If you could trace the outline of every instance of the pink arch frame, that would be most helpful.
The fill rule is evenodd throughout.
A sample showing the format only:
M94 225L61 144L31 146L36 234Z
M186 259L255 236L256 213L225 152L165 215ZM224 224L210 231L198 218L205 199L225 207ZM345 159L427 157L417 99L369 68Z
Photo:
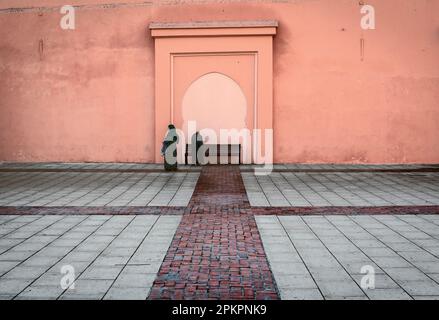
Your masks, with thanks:
M254 54L256 60L255 69L255 105L254 128L259 129L273 129L273 72L272 67L273 63L272 42L278 25L276 21L226 21L220 22L163 23L150 23L151 34L155 41L155 159L157 163L162 161L160 151L162 139L165 134L168 125L173 119L173 87L172 83L173 73L173 67L172 63L174 55L191 54L207 54L214 55L237 54Z

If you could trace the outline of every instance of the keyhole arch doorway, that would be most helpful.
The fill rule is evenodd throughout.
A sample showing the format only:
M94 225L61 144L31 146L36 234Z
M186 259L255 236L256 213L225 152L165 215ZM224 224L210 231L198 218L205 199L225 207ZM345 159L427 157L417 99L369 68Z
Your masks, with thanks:
M206 129L211 129L219 134L219 129L239 129L248 128L248 121L252 120L247 118L247 100L244 93L238 83L230 77L220 72L209 72L194 80L187 89L183 97L182 102L183 128L184 132L188 132L188 121L195 121L197 126L197 130Z
M219 144L240 143L243 150L243 163L251 162L251 135L250 131L252 119L248 119L248 103L245 94L239 84L231 77L220 72L212 71L199 77L192 82L187 89L182 99L182 126L183 130L189 142L195 130L201 132L205 142L212 144Z

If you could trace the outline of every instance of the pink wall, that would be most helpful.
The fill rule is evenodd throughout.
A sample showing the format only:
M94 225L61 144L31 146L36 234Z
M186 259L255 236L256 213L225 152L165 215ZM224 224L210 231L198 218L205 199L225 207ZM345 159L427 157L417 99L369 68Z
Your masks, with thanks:
M203 5L190 0L177 2L164 1L148 4L138 0L91 0L69 1L78 6L75 31L64 31L59 26L59 6L66 3L62 0L2 0L0 4L0 161L123 161L154 162L154 58L153 41L147 28L150 21L233 20L274 19L279 21L278 33L274 39L274 98L275 162L347 162L392 163L408 162L439 163L439 8L439 0L373 0L366 2L375 6L377 17L377 30L362 31L360 27L360 8L356 0L295 0L290 3L227 1L204 1ZM364 61L360 59L360 37L365 42ZM39 52L39 42L43 39L43 53ZM7 8L29 8L19 12ZM98 4L115 3L111 7ZM35 7L43 7L42 14Z

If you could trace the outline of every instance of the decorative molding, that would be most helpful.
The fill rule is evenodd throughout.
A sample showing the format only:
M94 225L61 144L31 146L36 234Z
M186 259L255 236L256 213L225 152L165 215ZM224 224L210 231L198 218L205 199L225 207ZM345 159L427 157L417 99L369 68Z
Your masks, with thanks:
M170 123L174 122L175 111L174 100L174 62L175 57L182 57L205 56L232 56L241 55L252 56L254 60L254 84L253 91L254 97L254 102L252 107L253 111L253 119L251 119L253 124L253 128L257 128L258 101L257 98L258 92L257 81L258 67L257 62L258 56L258 52L249 51L235 52L221 52L199 53L171 53L171 63L170 83L171 93L170 114ZM237 83L239 82L227 75L225 76L230 78ZM200 78L194 79L192 83L198 79Z
M275 20L234 20L232 21L207 21L175 22L151 22L149 28L152 29L177 29L200 28L223 28L262 27L278 27L278 22Z
M278 22L274 20L241 20L239 21L217 21L195 22L154 22L150 23L149 27L152 37L183 37L206 36L232 36L255 35L275 35L278 27Z

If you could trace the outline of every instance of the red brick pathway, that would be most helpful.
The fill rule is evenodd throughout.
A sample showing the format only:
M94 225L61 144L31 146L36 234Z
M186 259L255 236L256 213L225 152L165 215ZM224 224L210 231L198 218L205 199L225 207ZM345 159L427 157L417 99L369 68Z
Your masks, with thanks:
M185 213L177 230L151 291L149 299L279 299L274 279L268 264L254 217L250 212L242 213L238 210L249 206L244 187L238 168L231 166L208 166L203 169L189 206L194 210Z
M221 166L207 166L203 167L192 197L189 204L190 213L207 213L230 212L240 213L240 209L250 207L246 192L238 166Z

